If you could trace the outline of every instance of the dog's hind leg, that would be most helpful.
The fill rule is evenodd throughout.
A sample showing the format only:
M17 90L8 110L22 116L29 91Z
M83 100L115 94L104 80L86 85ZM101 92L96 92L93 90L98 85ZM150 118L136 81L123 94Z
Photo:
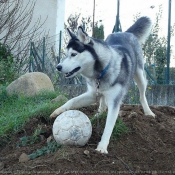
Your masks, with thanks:
M155 115L151 110L148 105L148 103L145 95L147 84L146 76L144 71L142 70L144 69L138 68L137 67L136 73L134 77L134 79L136 82L139 89L140 95L140 101L144 111L145 115L150 115L154 117L155 117Z
M99 104L100 102L99 106L98 111L95 115L95 117L99 117L102 113L103 115L103 112L105 112L107 108L106 101L105 102L105 98L106 97L102 96L100 98Z

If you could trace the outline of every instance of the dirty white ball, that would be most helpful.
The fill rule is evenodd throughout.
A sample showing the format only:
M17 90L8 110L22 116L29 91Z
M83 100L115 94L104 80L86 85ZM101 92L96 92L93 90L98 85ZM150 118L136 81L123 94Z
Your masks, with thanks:
M61 144L62 145L69 145L84 146L88 141L91 136L92 132L92 127L91 123L89 119L83 112L76 110L69 110L59 115L54 122L53 127L53 135L56 142Z

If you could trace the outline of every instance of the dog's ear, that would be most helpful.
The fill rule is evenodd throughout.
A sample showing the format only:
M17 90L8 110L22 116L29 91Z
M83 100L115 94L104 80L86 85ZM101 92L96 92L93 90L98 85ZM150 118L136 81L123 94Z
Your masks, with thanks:
M67 28L67 31L70 39L77 39L76 35Z
M85 33L83 29L80 25L78 28L77 37L82 43L86 44L90 43L90 38L86 32Z

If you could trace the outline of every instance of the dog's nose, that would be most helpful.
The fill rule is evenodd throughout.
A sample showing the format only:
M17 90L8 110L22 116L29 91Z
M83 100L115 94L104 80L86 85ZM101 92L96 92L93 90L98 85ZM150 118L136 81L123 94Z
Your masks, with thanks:
M61 71L62 70L62 66L61 65L57 65L57 67L56 67L58 71Z

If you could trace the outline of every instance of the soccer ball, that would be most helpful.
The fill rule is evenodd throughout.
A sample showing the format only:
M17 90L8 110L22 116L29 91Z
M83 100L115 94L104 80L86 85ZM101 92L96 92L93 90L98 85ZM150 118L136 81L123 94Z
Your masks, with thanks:
M62 145L67 145L84 146L88 141L91 136L92 132L92 127L91 123L89 119L83 112L76 110L69 110L65 112L64 112L58 116L54 122L53 127L53 135L56 142Z

